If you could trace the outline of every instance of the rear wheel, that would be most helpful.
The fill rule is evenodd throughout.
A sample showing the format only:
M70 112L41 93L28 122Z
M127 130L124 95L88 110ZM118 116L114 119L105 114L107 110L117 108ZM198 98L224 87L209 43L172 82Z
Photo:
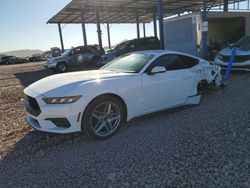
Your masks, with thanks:
M203 92L207 89L208 85L207 81L203 80L199 82L197 86L197 91L199 95L203 94Z
M66 72L67 68L66 63L62 62L61 62L57 64L56 68L57 72L62 73Z
M118 130L124 121L125 119L124 113L124 109L120 101L113 97L109 96L101 96L96 99L89 104L84 114L84 116L82 120L82 127L85 132L87 136L92 137L98 139L106 139L114 135Z

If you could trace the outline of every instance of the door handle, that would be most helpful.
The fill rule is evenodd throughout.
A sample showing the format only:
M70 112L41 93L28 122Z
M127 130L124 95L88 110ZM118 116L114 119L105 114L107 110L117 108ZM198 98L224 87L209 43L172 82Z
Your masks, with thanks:
M183 79L185 80L192 79L192 76L184 76Z

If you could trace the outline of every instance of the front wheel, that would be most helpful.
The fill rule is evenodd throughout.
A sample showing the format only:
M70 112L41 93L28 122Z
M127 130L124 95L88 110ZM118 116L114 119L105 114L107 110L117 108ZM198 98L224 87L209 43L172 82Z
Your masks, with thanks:
M125 119L124 113L124 109L120 101L113 97L109 96L101 96L96 99L89 104L84 114L82 121L82 127L85 132L87 136L92 137L98 139L106 139L114 135L118 130L124 121Z
M62 73L66 72L67 68L66 64L63 62L59 63L58 63L56 67L57 72Z

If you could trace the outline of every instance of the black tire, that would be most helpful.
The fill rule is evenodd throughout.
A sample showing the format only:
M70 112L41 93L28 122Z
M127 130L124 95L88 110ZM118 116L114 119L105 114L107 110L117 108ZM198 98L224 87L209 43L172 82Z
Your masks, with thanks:
M115 134L116 134L119 129L121 126L125 121L125 113L124 108L121 102L115 98L111 96L100 96L92 101L87 107L84 113L82 120L82 129L84 132L89 138L93 138L101 140L110 138L111 137ZM102 109L102 104L104 104L105 105L104 112L106 112L106 105L112 104L109 111L110 111L110 117L103 117L97 120L94 114L101 109ZM111 113L116 114L120 114L118 115L113 117L112 118ZM93 125L96 121L96 126L94 129ZM96 133L98 129L100 129L99 133ZM117 117L119 119L111 120L112 119L113 119ZM114 125L112 125L112 120L113 122L115 121ZM105 126L102 126L104 122ZM109 127L114 127L113 131L112 128ZM101 130L100 127L104 127ZM107 133L104 132L106 131Z
M58 63L57 63L56 67L56 71L59 73L63 73L67 71L67 68L66 63L62 62Z
M205 80L203 80L199 82L197 86L197 93L200 95L202 95L207 88L208 84Z

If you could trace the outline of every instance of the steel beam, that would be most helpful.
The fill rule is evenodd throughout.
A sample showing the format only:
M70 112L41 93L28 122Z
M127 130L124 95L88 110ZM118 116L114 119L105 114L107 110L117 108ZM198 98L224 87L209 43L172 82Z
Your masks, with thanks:
M139 14L137 10L136 11L136 21L137 33L137 37L139 40L140 36L140 29L139 20L140 22L139 18Z
M154 32L154 36L157 37L158 37L157 34L157 18L156 11L153 11L153 22Z
M202 55L204 59L207 59L207 31L203 29L205 28L203 27L202 28L203 32L202 33ZM202 19L203 25L204 27L204 23L207 23L207 0L203 0L203 10Z
M100 19L98 9L96 12L97 26L97 30L98 38L99 46L102 47L103 47L102 42L102 34L100 22Z
M164 44L164 34L163 21L163 17L162 4L162 0L158 0L158 15L159 25L160 41L160 47L161 49L165 49Z
M146 27L144 22L143 24L143 30L144 38L146 38Z
M223 4L224 10L224 12L228 12L228 0L224 0L224 6Z
M109 48L111 51L111 44L110 31L110 26L108 22L107 24L107 28L108 42Z
M81 17L82 29L83 37L84 45L87 46L87 38L86 33L85 22L84 13L82 9L81 12Z
M62 52L64 52L64 46L62 32L61 25L62 24L58 23L58 27L60 39L61 47Z

